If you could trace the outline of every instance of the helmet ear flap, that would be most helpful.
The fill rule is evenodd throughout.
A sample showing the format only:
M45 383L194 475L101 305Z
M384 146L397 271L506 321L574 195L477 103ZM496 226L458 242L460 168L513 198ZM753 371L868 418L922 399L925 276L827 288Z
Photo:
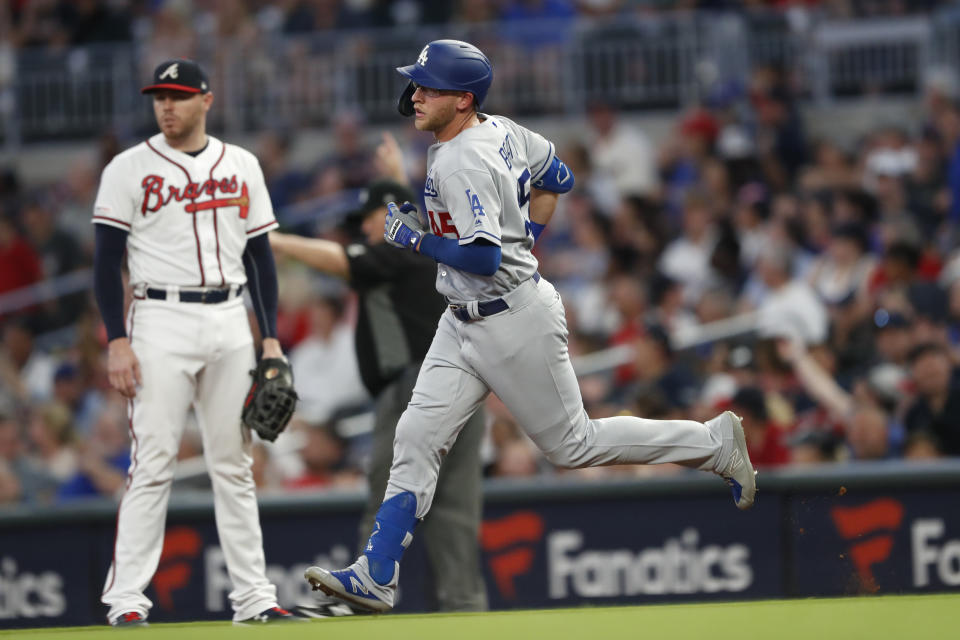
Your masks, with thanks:
M416 90L415 84L411 80L402 93L398 101L397 108L400 114L406 117L410 117L415 113L412 98Z

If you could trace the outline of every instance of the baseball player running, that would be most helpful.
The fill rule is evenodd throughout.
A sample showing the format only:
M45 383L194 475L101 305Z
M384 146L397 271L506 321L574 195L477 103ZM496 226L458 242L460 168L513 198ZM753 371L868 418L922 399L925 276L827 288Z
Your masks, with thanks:
M675 463L717 473L731 486L736 507L747 510L755 500L756 484L739 418L729 411L705 423L682 420L662 421L620 416L592 421L586 414L568 352L564 307L554 287L537 273L537 262L530 249L552 214L557 194L568 191L575 180L547 140L507 119L478 112L492 80L492 68L486 56L472 44L443 39L425 45L415 64L397 69L410 80L398 103L401 114L414 116L416 129L433 132L436 142L428 151L424 218L409 205L390 205L384 237L399 249L427 254L438 262L436 286L449 302L425 359L408 406L397 425L392 468L385 495L364 553L348 568L334 571L312 566L304 575L314 588L374 611L389 611L395 603L400 561L419 520L430 510L440 465L463 425L489 392L494 391L552 463L570 468L631 463Z
M276 270L266 233L277 226L258 160L251 153L205 134L205 119L213 101L205 73L196 62L170 59L156 68L152 83L141 91L151 95L160 133L118 155L104 168L92 220L96 225L95 294L108 334L108 369L111 385L128 398L132 449L126 489L119 507L113 560L101 599L109 607L108 620L114 626L144 626L152 603L143 593L156 570L163 545L166 512L178 449L189 407L195 408L213 488L217 530L234 588L229 595L237 624L298 618L278 607L275 587L267 580L250 451L251 433L241 426L241 412L255 362L252 334L241 294L248 285L263 339L263 358L283 358L276 332L277 291ZM126 251L133 300L124 323L121 265Z
M404 199L412 200L416 197L403 183L378 179L361 192L360 208L351 216L359 221L366 242L343 246L336 241L270 232L270 242L276 254L292 256L322 271L345 279L359 296L355 344L362 379L376 401L370 458L366 469L369 491L358 533L358 542L361 553L385 492L391 468L396 425L409 403L422 360L425 356L446 303L434 289L435 263L425 256L394 249L384 241L383 229L389 201ZM487 598L480 564L479 531L482 513L482 488L480 446L485 432L484 411L478 411L465 423L442 468L432 511L418 528L433 576L431 595L440 611L477 611L487 609ZM378 158L394 153L396 166L403 162L393 137L385 136L385 142L378 149Z

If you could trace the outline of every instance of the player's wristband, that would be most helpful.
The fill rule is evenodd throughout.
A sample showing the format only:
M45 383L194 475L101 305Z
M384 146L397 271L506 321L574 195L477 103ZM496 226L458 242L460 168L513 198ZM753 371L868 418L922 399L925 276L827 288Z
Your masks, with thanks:
M531 221L531 232L534 238L535 242L538 241L539 237L546 226L545 224L542 224Z

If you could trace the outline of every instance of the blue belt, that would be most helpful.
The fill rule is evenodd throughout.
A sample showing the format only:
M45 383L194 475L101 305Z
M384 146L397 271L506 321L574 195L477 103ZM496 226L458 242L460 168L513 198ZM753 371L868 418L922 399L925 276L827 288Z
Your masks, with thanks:
M503 298L499 298L492 300L479 302L477 306L477 314L481 317L486 317L497 314L510 308ZM473 320L470 315L466 304L450 304L449 307L456 318L464 322L469 322ZM537 284L541 278L539 273L535 272L532 278Z
M181 290L179 293L179 301L184 302L192 302L206 304L211 304L224 302L230 298L231 288L220 288L214 289L195 291L187 291ZM147 298L158 300L166 300L168 296L168 292L163 289L147 288L145 292ZM240 296L244 290L242 285L236 289L236 295Z

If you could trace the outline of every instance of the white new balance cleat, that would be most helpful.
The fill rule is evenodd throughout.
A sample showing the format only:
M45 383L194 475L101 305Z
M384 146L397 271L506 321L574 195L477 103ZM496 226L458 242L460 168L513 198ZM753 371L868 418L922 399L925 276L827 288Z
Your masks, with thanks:
M724 468L717 472L731 488L735 504L739 509L744 510L751 508L755 502L757 489L756 482L756 472L751 463L740 418L730 411L725 412L709 421L707 425L714 425L721 435L724 441L732 440L732 448L730 457Z
M362 554L359 559L347 568L333 572L319 567L309 567L303 575L313 588L363 609L375 612L385 612L393 609L400 564L395 562L393 577L387 585L380 585L369 575L368 558Z

